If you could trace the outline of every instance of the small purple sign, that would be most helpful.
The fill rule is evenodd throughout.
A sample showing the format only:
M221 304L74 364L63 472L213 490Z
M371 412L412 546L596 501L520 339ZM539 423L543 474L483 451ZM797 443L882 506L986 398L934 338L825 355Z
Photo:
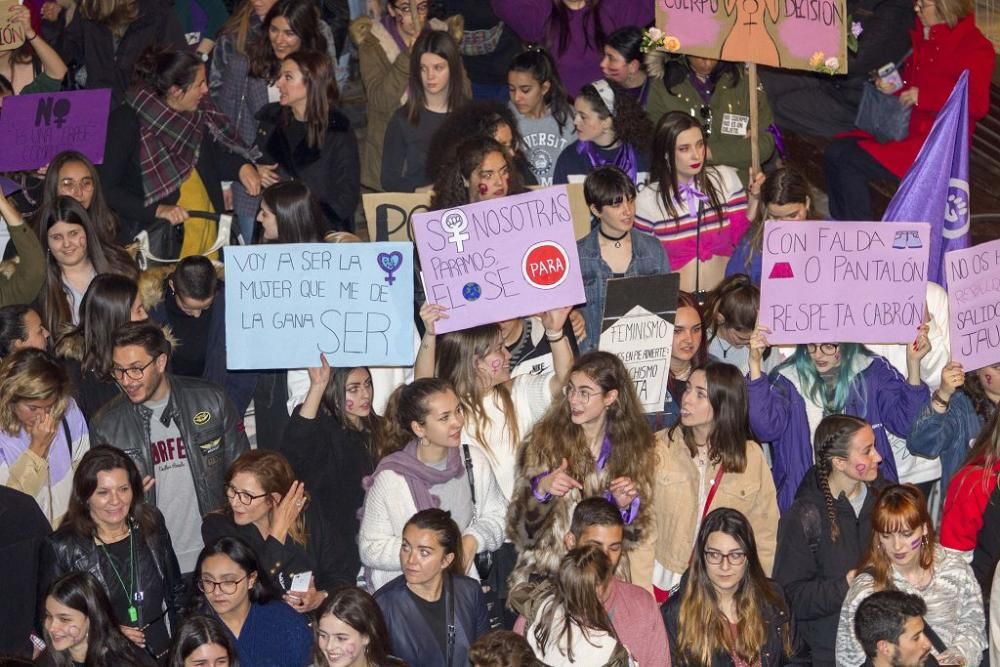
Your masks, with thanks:
M5 149L0 154L0 172L34 170L48 164L58 153L68 150L79 150L97 165L103 162L111 95L109 88L77 91L10 96L5 98L0 119L0 135L6 139Z
M929 225L925 223L767 221L763 238L761 298L759 323L772 331L766 336L771 344L831 343L901 343L913 341L924 316L928 269Z
M443 333L543 312L555 308L583 303L585 299L569 198L565 186L557 186L455 208L412 215L412 222L421 265L427 302L447 306L449 318L436 322L437 333Z
M965 371L972 371L1000 362L1000 281L1000 241L994 241L969 248L950 251L944 254L949 302L951 354L952 360L961 363Z

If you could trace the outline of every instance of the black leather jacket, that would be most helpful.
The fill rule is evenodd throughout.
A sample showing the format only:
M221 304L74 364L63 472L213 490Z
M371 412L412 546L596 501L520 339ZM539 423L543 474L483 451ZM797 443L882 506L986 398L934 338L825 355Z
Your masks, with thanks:
M157 528L150 534L141 534L137 551L139 590L147 590L153 587L154 577L162 582L163 596L170 628L176 629L184 602L185 588L178 564L162 514L153 507L147 507L154 515ZM99 547L92 538L84 538L68 525L63 525L45 540L41 549L39 577L39 594L40 608L44 605L45 593L53 582L69 572L82 571L92 574L107 592L113 590L112 582L106 580L102 569ZM139 627L155 621L163 616L163 610L153 599L146 599L137 606Z
M200 513L204 515L221 508L225 502L224 486L226 470L241 454L249 450L249 442L243 429L242 420L219 386L200 379L167 374L171 389L169 400L161 418L165 425L172 419L179 429L187 452L187 459L194 482ZM90 425L90 440L93 445L107 444L123 450L136 464L143 476L156 476L150 448L150 419L153 412L143 404L133 404L124 393L106 404L95 416ZM151 505L156 506L156 488L155 484L144 499Z

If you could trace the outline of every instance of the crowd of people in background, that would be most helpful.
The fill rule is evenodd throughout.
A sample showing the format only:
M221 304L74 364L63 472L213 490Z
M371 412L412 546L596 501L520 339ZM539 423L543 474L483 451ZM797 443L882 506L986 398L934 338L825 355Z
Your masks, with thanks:
M939 286L928 286L926 315L911 344L868 346L849 340L774 347L759 324L763 228L767 220L871 220L870 181L900 181L962 72L969 71L969 133L988 112L995 49L977 28L970 0L847 0L847 11L863 29L844 76L762 68L757 92L745 63L645 49L653 0L29 0L8 10L25 45L0 53L0 96L110 88L111 104L103 161L69 150L34 171L12 173L0 200L9 240L0 278L0 665L225 667L691 666L696 667L1000 665L1000 364L968 371L950 359L947 301ZM435 211L569 183L581 183L591 221L577 244L586 303L440 334L449 310L415 294L412 368L333 367L319 354L314 367L241 371L226 368L225 248L216 244L223 213L233 215L233 244L365 242L356 222L362 192L425 193ZM679 275L665 402L645 410L623 361L599 347L609 279ZM889 63L903 72L899 102L912 109L906 137L883 143L853 127L864 85ZM823 195L785 155L782 132L826 139Z

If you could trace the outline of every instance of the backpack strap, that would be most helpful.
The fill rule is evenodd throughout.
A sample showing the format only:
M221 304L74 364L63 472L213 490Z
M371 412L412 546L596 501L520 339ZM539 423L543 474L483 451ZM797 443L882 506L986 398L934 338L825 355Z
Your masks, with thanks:
M61 422L67 444L67 448L69 452L71 466L72 468L73 452L73 445L70 428L67 421L65 415L61 418Z
M475 483L473 467L469 445L463 443L462 448L464 459L464 464L466 469L468 482L470 489L473 506L475 512L476 498Z

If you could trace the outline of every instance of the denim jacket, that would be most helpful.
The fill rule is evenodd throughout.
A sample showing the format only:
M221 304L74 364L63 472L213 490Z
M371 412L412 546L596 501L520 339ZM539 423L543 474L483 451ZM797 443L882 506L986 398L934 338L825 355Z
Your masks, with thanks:
M595 227L588 235L578 241L578 251L586 298L586 303L581 310L586 324L586 339L579 344L581 353L597 348L601 331L601 322L603 317L607 283L613 272L602 258L599 245L599 228ZM656 238L633 229L630 233L632 248L632 258L623 277L665 274L670 272L669 262L663 247Z

